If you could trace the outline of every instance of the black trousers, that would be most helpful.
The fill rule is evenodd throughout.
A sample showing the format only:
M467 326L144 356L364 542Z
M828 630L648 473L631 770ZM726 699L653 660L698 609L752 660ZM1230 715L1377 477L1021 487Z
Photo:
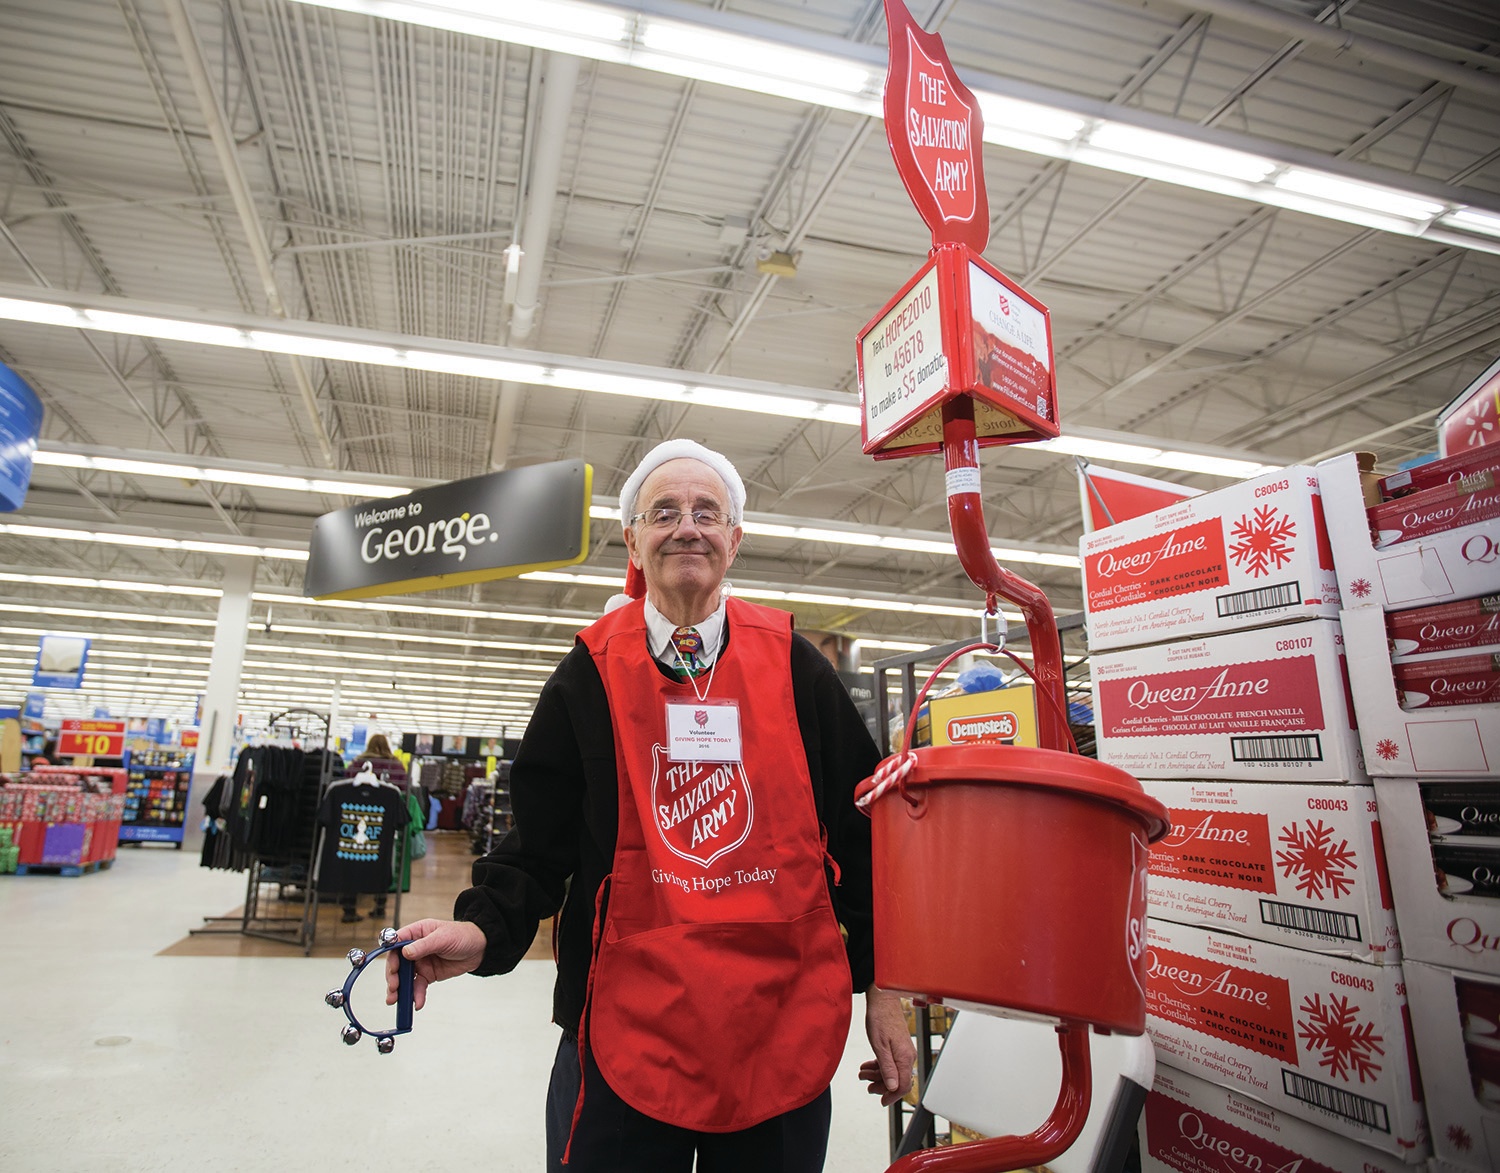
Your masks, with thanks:
M583 1108L572 1141L569 1164L560 1163L568 1140L579 1089L580 1069L577 1042L565 1036L558 1048L548 1092L546 1113L547 1173L692 1173L696 1154L698 1173L820 1173L824 1165L831 1117L831 1096L827 1088L810 1103L741 1131L729 1133L698 1132L659 1122L624 1103L607 1084L590 1054L586 1055Z

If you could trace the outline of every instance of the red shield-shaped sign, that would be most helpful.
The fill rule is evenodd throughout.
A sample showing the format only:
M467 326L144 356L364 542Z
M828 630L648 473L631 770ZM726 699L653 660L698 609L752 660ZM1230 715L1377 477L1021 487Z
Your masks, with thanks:
M989 238L989 215L983 171L982 120L975 98L955 73L939 35L926 33L913 21L902 0L885 0L890 59L883 104L887 139L898 170L912 200L932 234L933 243L952 242L966 244L976 252L983 252Z
M675 762L669 760L665 746L654 746L651 810L663 843L673 854L706 867L744 843L753 825L753 798L749 782L741 763Z
M706 710L700 709L694 711L694 720L698 727L703 728L707 726L709 715Z

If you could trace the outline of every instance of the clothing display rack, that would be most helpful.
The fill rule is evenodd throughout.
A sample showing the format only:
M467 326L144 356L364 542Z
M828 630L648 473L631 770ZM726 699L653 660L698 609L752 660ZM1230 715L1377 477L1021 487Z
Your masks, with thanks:
M239 916L209 917L193 934L233 933L298 946L309 954L315 941L318 901L315 863L319 840L316 818L320 802L341 761L330 749L330 715L307 708L291 708L272 716L266 724L271 741L241 749L232 778L220 793L215 809L225 827L216 839L212 861L206 847L204 865L247 871L245 902ZM300 892L301 913L290 914L265 909L267 899L281 906L295 899Z
M501 761L487 779L476 780L470 783L465 795L462 824L470 833L473 854L487 855L509 830L513 822L509 786L510 761Z

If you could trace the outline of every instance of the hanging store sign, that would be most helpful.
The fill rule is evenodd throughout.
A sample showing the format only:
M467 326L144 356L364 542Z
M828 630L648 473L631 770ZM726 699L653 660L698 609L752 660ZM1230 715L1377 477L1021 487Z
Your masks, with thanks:
M57 742L58 757L85 756L117 757L123 755L125 736L125 722L121 720L94 720L70 719L61 722Z
M989 214L983 174L982 119L976 99L955 73L940 37L918 28L901 0L885 0L890 59L884 94L885 132L899 175L932 236L931 259L859 333L857 358L863 451L879 459L941 451L944 405L964 395L971 399L978 445L983 447L1052 438L1059 434L1055 370L1048 309L980 257L989 237Z
M406 496L372 501L323 515L314 523L303 594L316 598L358 598L425 591L507 577L581 562L587 554L593 468L580 459L512 469L420 490Z
M33 456L42 425L43 411L41 401L24 380L5 364L0 363L0 513L18 510L24 501L31 477Z
M29 720L40 721L44 719L46 700L46 696L42 693L29 693L26 697L22 711L22 715Z
M39 638L37 659L34 671L33 686L46 688L80 689L86 666L90 644L89 638L69 635L47 634Z

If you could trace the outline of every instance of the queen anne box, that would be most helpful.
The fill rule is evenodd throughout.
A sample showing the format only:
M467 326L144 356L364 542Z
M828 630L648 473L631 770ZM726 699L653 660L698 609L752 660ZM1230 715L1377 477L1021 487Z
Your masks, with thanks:
M1147 927L1147 1027L1160 1061L1236 1090L1271 1107L1414 1163L1427 1156L1427 1133L1411 1040L1401 966L1377 966L1153 919Z
M1171 830L1149 848L1148 911L1152 917L1236 933L1301 949L1349 957L1380 964L1397 964L1401 954L1374 790L1369 786L1269 784L1219 781L1141 781L1142 788L1168 808Z
M1199 496L1085 535L1080 542L1089 647L1100 650L1337 614L1340 598L1314 469L1296 466Z
M1407 1168L1399 1157L1370 1148L1244 1096L1233 1089L1215 1084L1159 1063L1140 1121L1142 1173L1399 1173Z
M1143 778L1215 777L1267 781L1317 782L1362 781L1365 777L1343 663L1342 637L1337 621L1318 620L1096 654L1090 660L1098 758Z

